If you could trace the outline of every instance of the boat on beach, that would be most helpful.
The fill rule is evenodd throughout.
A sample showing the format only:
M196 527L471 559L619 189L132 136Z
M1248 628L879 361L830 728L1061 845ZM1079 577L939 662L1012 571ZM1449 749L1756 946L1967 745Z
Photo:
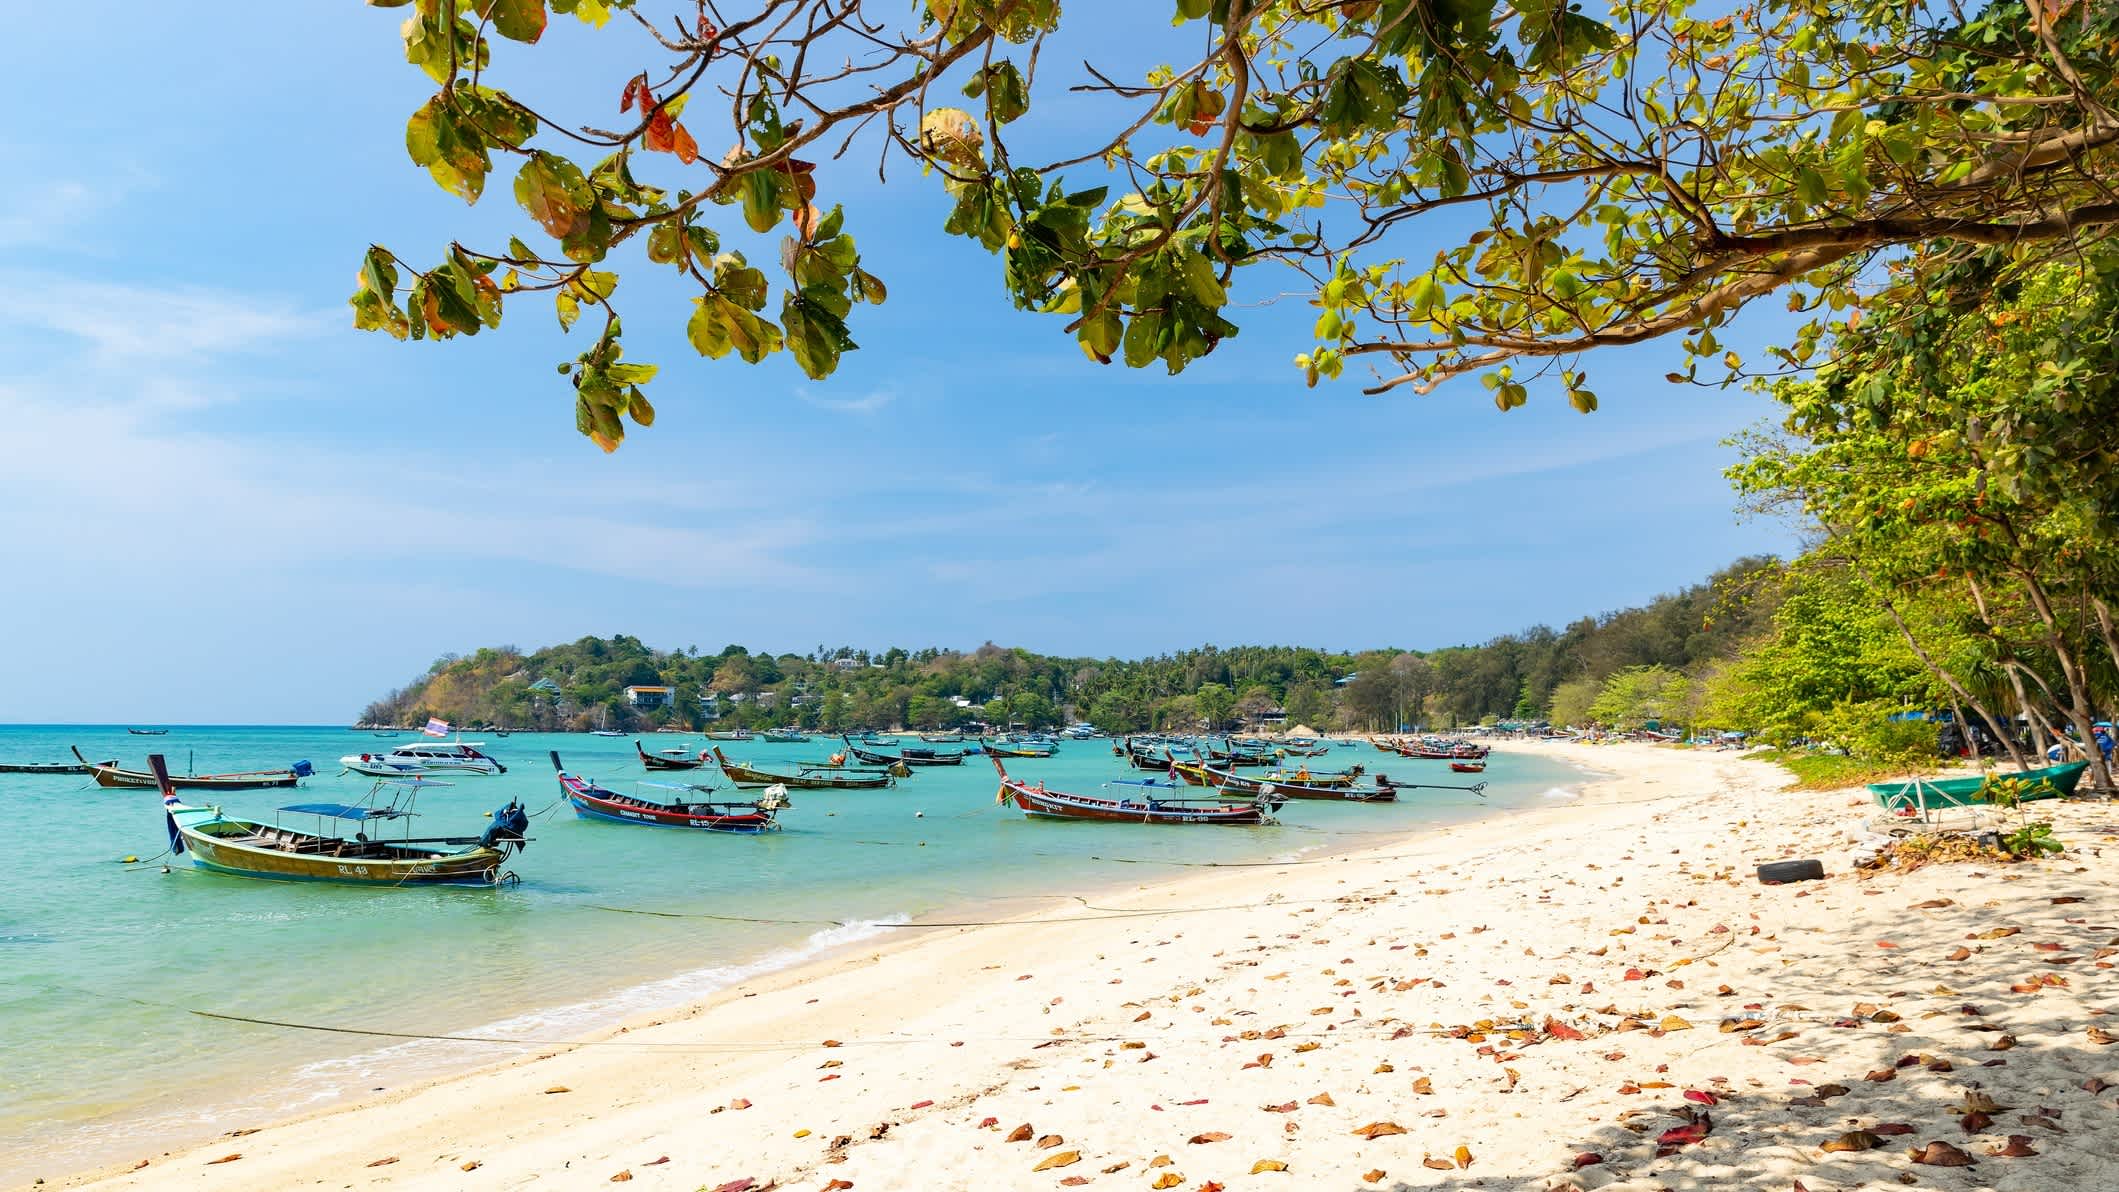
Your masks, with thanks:
M199 775L168 776L165 780L177 789L235 791L294 787L314 772L310 763L302 761L285 770L275 770ZM76 759L92 776L98 786L113 789L156 789L165 781L152 772L125 769L114 762L91 762L75 747L70 747Z
M308 803L280 807L272 824L229 816L217 807L186 805L176 793L161 755L152 755L149 763L161 787L171 852L189 855L196 867L237 876L282 881L312 881L392 887L446 884L496 886L515 879L500 867L527 844L527 815L514 800L492 813L490 826L479 836L411 837L410 823L418 790L441 784L422 779L381 779L360 804ZM370 837L371 828L402 821L405 834L395 838ZM313 832L287 828L279 819L288 816L315 817ZM332 823L356 825L350 838L325 830Z
M757 801L747 802L676 798L664 801L613 792L584 777L566 772L556 751L549 753L563 795L581 818L645 826L753 834L777 829L776 813L792 806L783 784L768 786ZM713 789L702 785L641 784L674 793L707 794Z
M340 758L343 769L373 777L415 777L439 774L490 775L507 773L505 765L481 751L482 742L457 740L444 743L403 745L384 753L364 753Z
M1232 801L1197 799L1174 795L1158 797L1150 788L1161 784L1128 783L1144 791L1135 797L1106 798L1049 790L1043 782L1031 784L1009 777L1001 758L991 757L992 762L1001 780L997 803L1012 803L1028 817L1152 824L1213 824L1239 826L1257 826L1278 823L1270 814L1280 806L1280 799L1271 795Z
M877 769L851 769L840 766L800 765L795 773L788 774L762 770L744 763L731 762L717 745L709 751L724 774L738 788L781 786L791 789L844 790L880 789L892 785L895 779L889 771Z
M1914 814L1924 807L1930 809L1981 806L1980 793L1990 778L2019 780L2033 788L2021 796L2025 801L2072 796L2088 767L2087 760L2012 773L1937 779L1912 779L1886 783L1867 784L1867 788L1886 811L1898 814Z
M682 748L669 748L650 755L636 740L636 750L644 767L651 771L682 771L695 770L705 766L704 756L695 756Z

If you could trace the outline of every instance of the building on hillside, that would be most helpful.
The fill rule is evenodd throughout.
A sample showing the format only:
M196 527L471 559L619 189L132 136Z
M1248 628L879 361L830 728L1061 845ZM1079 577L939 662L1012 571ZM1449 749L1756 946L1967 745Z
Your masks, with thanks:
M710 690L702 689L699 695L699 717L702 722L709 722L719 720L723 713L718 694Z
M1286 724L1288 717L1285 708L1275 707L1256 712L1247 717L1253 727L1261 729L1277 728Z
M849 657L840 657L832 660L830 664L833 670L847 672L860 669L862 664L856 659Z
M630 706L639 709L649 709L667 707L673 702L674 689L667 686L645 686L637 685L624 688L624 694Z
M1348 686L1354 682L1359 676L1359 672L1351 672L1333 681L1334 688L1343 688Z

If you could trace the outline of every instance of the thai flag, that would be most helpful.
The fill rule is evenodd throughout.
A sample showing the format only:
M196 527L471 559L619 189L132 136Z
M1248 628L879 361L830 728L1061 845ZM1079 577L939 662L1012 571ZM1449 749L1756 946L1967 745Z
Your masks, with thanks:
M446 722L437 718L430 718L423 730L424 735L435 737L444 737L448 735L452 727Z

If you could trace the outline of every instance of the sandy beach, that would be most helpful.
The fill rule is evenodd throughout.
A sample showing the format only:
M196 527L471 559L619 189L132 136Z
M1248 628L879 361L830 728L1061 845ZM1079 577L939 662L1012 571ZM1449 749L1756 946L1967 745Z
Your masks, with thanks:
M73 1178L52 1171L47 1188L581 1188L619 1182L655 1189L1147 1188L1244 1189L1855 1187L2088 1188L2119 1183L2119 1017L2118 818L2107 804L2044 805L2069 853L2039 864L1932 865L1910 873L1855 874L1847 860L1867 813L1852 793L1784 793L1784 772L1737 756L1641 746L1527 746L1620 774L1548 809L1431 833L1350 857L1210 868L1008 924L925 930L737 986L682 1013L451 1080ZM1793 856L1823 859L1827 880L1766 888L1754 866Z

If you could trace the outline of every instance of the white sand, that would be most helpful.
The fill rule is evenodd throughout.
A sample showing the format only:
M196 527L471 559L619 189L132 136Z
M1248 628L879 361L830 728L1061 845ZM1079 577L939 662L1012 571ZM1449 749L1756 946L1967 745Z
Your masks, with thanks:
M2119 1091L2086 1092L2096 1077L2119 1084L2119 1048L2091 1041L2100 1022L2119 1037L2119 899L2119 818L2103 803L2054 809L2069 857L2033 866L1932 866L1909 875L1848 876L1845 855L1864 813L1847 794L1780 794L1781 772L1730 755L1642 747L1533 746L1627 774L1538 813L1441 831L1354 858L1201 872L1100 905L1184 914L937 932L745 984L680 1015L585 1046L148 1160L137 1172L78 1176L58 1186L175 1189L606 1187L713 1189L744 1180L791 1189L1310 1188L1807 1188L1894 1187L2083 1189L2119 1187ZM1753 880L1757 862L1810 855L1826 860L1827 882L1767 888ZM1706 1138L1658 1158L1658 1139L1689 1105L1712 1117ZM1820 1143L1883 1122L1911 1127L1863 1153L1824 1154ZM1914 1166L1906 1149L1936 1139L1966 1148L1974 1167ZM1958 1121L1974 1090L1995 1102L1991 1123ZM2021 1134L2036 1157L1988 1155ZM1357 1134L1377 1122L1404 1133Z

